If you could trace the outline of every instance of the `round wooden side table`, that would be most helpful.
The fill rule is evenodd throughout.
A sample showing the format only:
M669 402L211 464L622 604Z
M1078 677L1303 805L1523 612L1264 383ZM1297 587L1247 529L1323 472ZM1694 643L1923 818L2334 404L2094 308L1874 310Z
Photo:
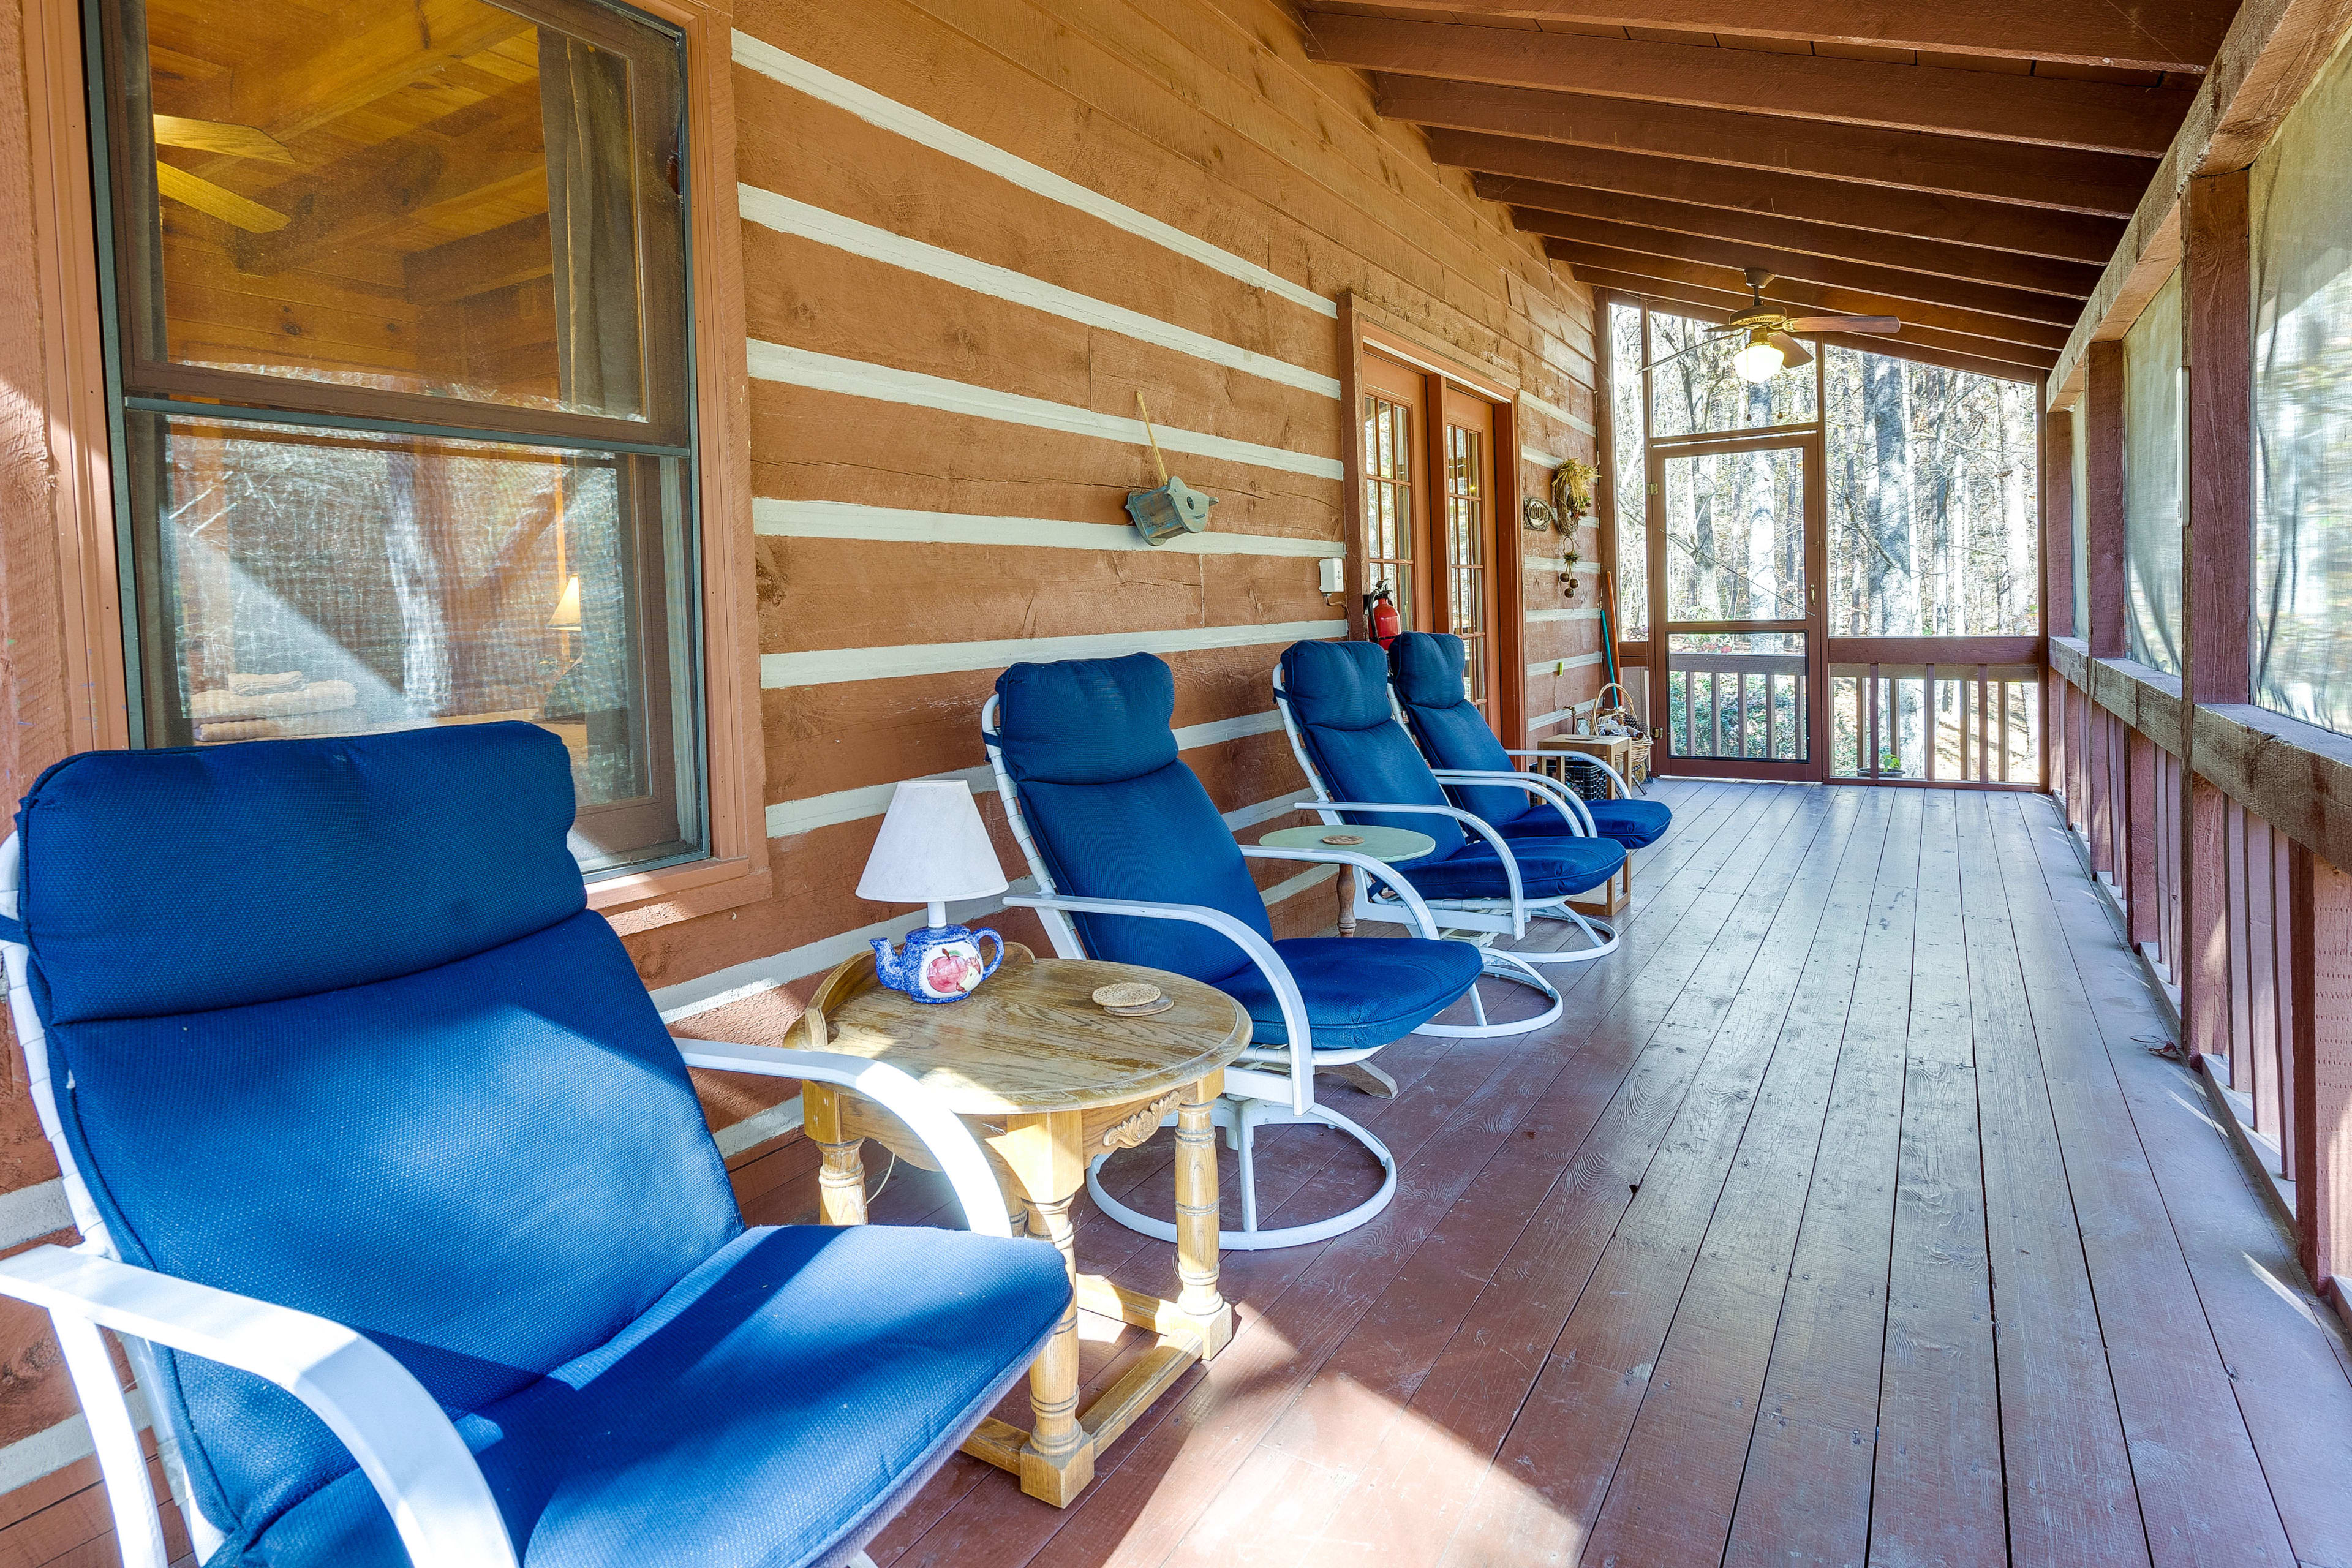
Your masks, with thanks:
M1435 842L1429 835L1389 826L1349 825L1333 826L1319 825L1275 830L1261 837L1258 844L1267 847L1350 850L1391 864L1416 859L1433 852ZM1338 931L1342 937L1353 937L1357 924L1354 913L1355 868L1344 865L1339 868ZM1334 843L1334 837L1354 837L1358 842Z
M1212 1105L1223 1088L1223 1069L1250 1045L1252 1021L1239 1002L1213 987L1170 973L1091 960L1036 959L1023 944L1007 943L1002 967L966 1000L925 1005L877 983L871 951L845 961L824 980L784 1044L885 1061L915 1078L969 1125L988 1152L1016 1227L1056 1245L1073 1280L1074 1303L1030 1371L1033 1426L1027 1433L993 1419L983 1422L962 1450L1015 1474L1027 1494L1066 1507L1092 1479L1096 1458L1194 1362L1213 1356L1231 1340L1234 1317L1218 1287L1219 1194ZM1172 1110L1177 1117L1175 1184L1179 1294L1174 1301L1150 1298L1077 1269L1070 1207L1093 1158L1148 1142ZM812 1082L803 1085L803 1129L824 1152L819 1187L824 1222L842 1226L866 1221L861 1142L870 1136L912 1164L937 1169L928 1151L900 1121L851 1092ZM1077 1306L1159 1333L1161 1342L1084 1412L1078 1412ZM1144 1017L1113 1017L1090 999L1097 987L1133 980L1156 985L1174 1005Z

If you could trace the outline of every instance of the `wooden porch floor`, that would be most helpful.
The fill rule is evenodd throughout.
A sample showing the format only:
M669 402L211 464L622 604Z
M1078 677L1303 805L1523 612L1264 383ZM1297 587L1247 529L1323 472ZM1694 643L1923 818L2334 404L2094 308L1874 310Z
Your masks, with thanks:
M887 1565L1276 1564L1477 1568L1559 1563L2352 1564L2352 1385L2345 1344L2180 1067L2149 1055L2160 1016L2043 798L1966 792L1664 783L1677 828L1638 859L1639 913L1617 955L1577 971L1563 1020L1517 1041L1403 1041L1379 1058L1403 1086L1393 1101L1336 1094L1391 1145L1402 1171L1397 1201L1374 1225L1319 1247L1226 1258L1224 1282L1243 1325L1230 1348L1162 1400L1109 1451L1078 1506L1057 1512L976 1460L955 1459L874 1548ZM1328 1133L1288 1129L1260 1144L1263 1199L1276 1218L1332 1212L1366 1192L1370 1163ZM1092 1217L1079 1241L1087 1265L1155 1289L1172 1268L1170 1251ZM1090 1321L1087 1370L1101 1387L1140 1346ZM1111 1168L1119 1184L1165 1194L1165 1139ZM923 1218L940 1194L902 1171L876 1217Z

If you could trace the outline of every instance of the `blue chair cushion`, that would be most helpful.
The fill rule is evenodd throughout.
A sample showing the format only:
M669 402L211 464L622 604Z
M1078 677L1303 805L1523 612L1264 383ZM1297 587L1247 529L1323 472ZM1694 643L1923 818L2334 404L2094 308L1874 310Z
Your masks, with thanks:
M1307 938L1280 941L1274 945L1299 987L1319 1049L1335 1050L1377 1047L1409 1034L1466 994L1482 971L1483 958L1475 946L1455 941ZM1216 983L1218 987L1243 1003L1252 1016L1254 1044L1287 1044L1288 1035L1272 989L1260 972L1253 967Z
M551 927L586 907L582 876L565 844L574 808L567 752L559 738L531 724L500 723L366 736L173 750L83 752L51 766L24 799L17 820L25 852L21 913L32 951L36 1003L50 1024L240 1006L415 973Z
M1617 841L1629 849L1643 847L1662 837L1671 826L1672 813L1664 804L1645 799L1587 800L1585 804L1599 835ZM1565 831L1561 815L1555 805L1546 803L1532 806L1518 816L1494 825L1508 839L1558 837Z
M1449 806L1452 803L1389 706L1387 656L1373 643L1321 641L1293 644L1282 656L1283 696L1309 759L1334 800ZM1444 861L1466 844L1463 826L1451 817L1432 814L1345 812L1349 822L1400 828L1426 835L1435 841L1433 857Z
M1398 700L1413 738L1434 769L1512 773L1519 770L1477 709L1469 702L1464 679L1466 656L1462 639L1450 634L1406 633L1393 640L1389 653ZM1494 826L1528 811L1527 792L1508 786L1454 784L1444 785L1452 803Z
M1511 841L1510 849L1520 873L1524 898L1531 901L1563 897L1583 892L1607 882L1625 862L1625 848L1612 837L1584 837ZM1481 840L1443 861L1422 860L1400 864L1397 868L1425 899L1508 898L1508 878L1494 847Z
M1062 1315L1070 1293L1060 1254L1045 1243L878 1226L750 1230L690 1274L621 1334L460 1422L528 1568L708 1568L719 1564L795 1565L845 1561L953 1450L964 1433L1017 1379ZM293 1506L233 1563L283 1568L409 1568L388 1516L365 1478L354 1471Z
M1273 931L1249 866L1197 776L1179 758L1172 731L1173 681L1165 662L1139 653L1117 659L1014 664L1000 677L997 745L1017 785L1024 819L1057 889L1067 895L1206 906L1227 913L1270 941ZM1076 921L1087 952L1098 959L1151 966L1212 983L1247 964L1234 942L1205 927L1178 921L1080 915Z

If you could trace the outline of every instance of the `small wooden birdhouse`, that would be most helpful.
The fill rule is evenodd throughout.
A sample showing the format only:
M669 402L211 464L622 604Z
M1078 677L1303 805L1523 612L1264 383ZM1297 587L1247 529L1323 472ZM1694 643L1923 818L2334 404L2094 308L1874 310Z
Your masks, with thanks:
M1208 513L1218 499L1192 489L1167 471L1153 432L1147 405L1139 392L1138 402L1160 482L1158 488L1129 493L1125 502L1126 510L1147 542L1157 547L1183 536L1206 531Z

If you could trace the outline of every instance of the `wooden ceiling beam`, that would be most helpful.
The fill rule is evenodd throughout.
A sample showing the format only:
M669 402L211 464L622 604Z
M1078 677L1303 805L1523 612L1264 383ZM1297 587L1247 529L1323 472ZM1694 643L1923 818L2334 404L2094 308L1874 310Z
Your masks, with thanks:
M532 27L530 18L476 0L412 0L411 4L368 9L354 26L324 49L297 49L258 69L236 71L231 108L215 118L264 129L280 141L292 139Z
M2129 216L2156 166L2155 160L1948 136L1571 93L1441 80L1433 78L1377 73L1372 79L1379 113L1419 125L1532 139L1555 143L1676 157L1735 166L2036 205L2114 217Z
M1439 130L1427 132L1431 153L1437 163L1480 172L1866 229L2104 266L2123 233L2124 225L2112 219L1905 190L1875 190L1841 182L1633 153L1566 148L1515 138Z
M1902 335L1892 337L1828 333L1805 335L1806 342L1843 347L2036 384L2042 381L2047 369L2038 351L1907 327ZM1631 304L1645 300L1669 312L1720 324L1747 305L1744 294L1736 301L1724 291L1633 275L1579 272L1593 288Z
M2053 363L2067 334L2010 320L1793 280L1777 279L1765 289L1765 302L1799 314L1809 312L1896 316L1904 320L1904 332L1933 334L1921 342L1941 340L1959 352L2042 365ZM1616 279L1637 278L1703 289L1743 308L1748 299L1745 282L1736 269L1549 238L1544 242L1547 254L1573 267L1579 279L1601 287L1588 273Z
M1307 15L1307 52L1319 60L1364 69L1874 126L2151 157L2161 156L2194 95L2189 89L1955 69L1873 61L1347 15Z
M2216 53L2236 9L2235 0L2168 0L2165 6L2052 5L2033 0L1946 0L1935 5L1890 5L1860 0L1381 0L1389 9L1442 13L1449 16L1668 30L2058 62L2187 74L2201 73Z
M2101 274L2098 267L1864 229L1506 176L1473 174L1474 190L1483 198L1566 218L1587 218L1848 259L1947 278L1973 279L2077 300L2087 298ZM1535 226L1536 232L1559 234L1562 230Z
M1513 220L1521 231L1587 245L1717 266L1736 271L1757 266L1788 279L1857 290L1898 300L1945 307L2048 325L2063 332L2073 325L2082 308L2080 300L2003 288L1978 281L1937 276L1709 237L1515 207Z

